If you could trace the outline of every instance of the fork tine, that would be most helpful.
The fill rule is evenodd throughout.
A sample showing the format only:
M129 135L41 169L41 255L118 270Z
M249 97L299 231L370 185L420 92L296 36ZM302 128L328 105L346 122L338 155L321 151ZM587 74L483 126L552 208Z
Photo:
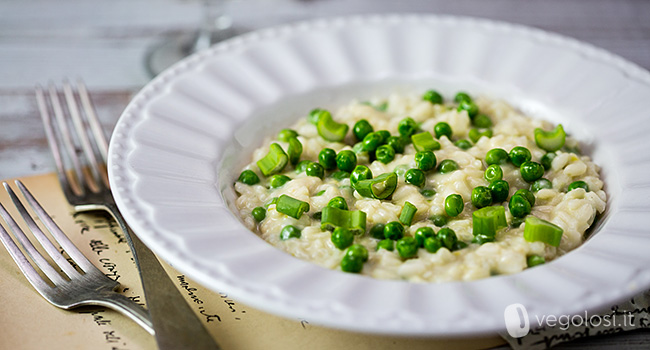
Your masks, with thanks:
M35 262L47 277L55 284L65 283L65 279L51 266L37 250L2 204L0 204L0 214L3 218L14 235L14 236L20 243L27 253L31 260ZM17 198L6 182L2 182L15 205Z
M102 127L97 116L96 112L85 85L81 79L77 79L77 89L85 112L96 142L97 147L102 157L103 162L106 163L107 159L108 143Z
M86 273L99 271L78 249L70 240L65 233L61 230L31 193L20 180L16 180L15 182L21 192L29 205L37 215L43 224L72 260ZM65 265L70 266L65 259L64 258Z

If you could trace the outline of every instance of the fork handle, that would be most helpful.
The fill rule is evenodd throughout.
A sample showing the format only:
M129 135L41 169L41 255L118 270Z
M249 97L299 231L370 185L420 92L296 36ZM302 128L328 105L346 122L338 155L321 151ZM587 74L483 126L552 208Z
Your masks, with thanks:
M114 218L123 231L132 251L137 266L138 266L148 308L155 333L156 341L160 350L186 348L212 350L219 349L219 347L200 321L171 280L162 266L151 250L132 232L114 203L107 203L105 208Z

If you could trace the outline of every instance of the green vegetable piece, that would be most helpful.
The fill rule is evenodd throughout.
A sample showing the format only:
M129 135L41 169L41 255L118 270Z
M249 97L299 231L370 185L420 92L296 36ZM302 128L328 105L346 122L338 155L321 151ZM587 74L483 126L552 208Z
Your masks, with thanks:
M479 114L472 120L473 124L478 128L489 128L493 125L491 120L487 115L483 114Z
M424 197L429 198L433 197L436 193L436 191L432 189L424 189L419 192L424 196Z
M435 236L435 232L433 228L426 226L422 227L421 227L416 230L414 236L418 243L419 247L424 247L424 243L427 238Z
M440 163L438 167L438 172L442 174L445 174L450 173L457 170L458 169L458 165L454 160L450 159L446 159L441 162Z
M544 178L540 178L533 183L530 190L533 192L537 192L542 189L551 189L553 188L552 183L550 180Z
M377 243L377 250L382 249L384 249L388 251L394 251L395 241L388 239L383 239Z
M531 161L527 161L522 163L520 167L520 173L523 179L528 182L533 182L541 178L544 174L544 167L539 163Z
M348 210L348 206L347 203L343 197L339 196L335 197L334 197L328 202L327 206L331 207L340 208L338 209Z
M448 123L444 122L438 122L434 127L434 132L436 136L439 140L442 136L447 136L448 139L451 139L452 133L452 129L451 127Z
M549 152L553 152L559 150L564 146L566 138L566 134L563 128L562 124L558 124L553 130L549 131L545 131L540 128L536 128L534 131L534 136L537 146Z
M443 245L441 241L436 237L429 237L425 239L424 244L424 248L430 253L436 253Z
M377 223L370 229L369 234L372 238L380 239L384 239L384 229L385 225L381 223Z
M371 132L365 136L362 142L363 147L362 150L367 152L371 152L376 150L382 143L383 138L382 138L381 134L380 134L376 132Z
M501 180L503 177L503 171L501 167L496 164L492 164L487 167L487 168L484 173L484 178L490 183L494 181Z
M442 104L443 102L443 98L441 94L435 90L429 90L425 92L425 93L422 97L423 101L428 101L433 104Z
M437 163L436 155L431 151L420 151L415 154L414 158L417 168L423 171L428 171L434 169Z
M360 119L362 120L357 121L353 127L353 133L357 141L360 141L364 139L366 135L374 131L374 130L371 124L365 119Z
M271 188L277 188L281 187L288 182L291 181L291 178L285 175L279 174L278 174L271 176L269 179L269 184Z
M397 187L397 174L392 172L382 174L372 179L361 180L357 182L354 188L359 194L365 197L380 199L385 199L391 196Z
M461 91L457 93L454 98L454 102L459 103L463 101L467 101L472 102L473 100L470 96L470 95L465 92Z
M373 175L371 171L367 166L363 165L357 165L352 172L350 176L350 181L352 186L355 187L358 182L363 180L372 179Z
M417 207L411 203L407 201L406 201L400 213L399 220L402 224L406 226L410 226L412 222L414 216L417 211Z
M587 192L589 192L589 187L587 183L583 181L579 180L580 181L575 181L571 183L568 187L567 192L580 188L584 189Z
M529 203L530 203L531 207L534 206L536 200L535 196L530 190L524 189L519 189L513 194L516 195L520 195L524 196Z
M445 215L437 214L438 215L433 215L430 219L434 225L438 227L442 227L446 225L448 220L448 219Z
M445 200L445 210L446 214L450 217L455 217L459 215L463 211L464 207L464 203L462 197L458 194L452 194L447 196Z
M340 182L341 181L350 177L350 173L345 171L336 171L330 175L330 177Z
M507 226L505 215L505 207L498 205L500 206L488 206L475 211L472 213L473 231L473 236L484 235L493 238L498 230Z
M360 273L363 268L363 260L357 257L345 255L342 260L340 264L341 268L342 271L352 273Z
M485 129L482 131L476 128L471 128L468 135L472 142L477 143L480 139L480 138L484 136L488 138L492 137L493 133L491 129Z
M545 170L547 170L551 169L553 160L556 156L556 153L552 152L548 152L550 153L547 153L543 156L542 157L540 161L543 166Z
M433 139L433 136L428 132L420 132L422 133L415 134L411 136L411 139L416 151L430 151L439 150L441 146L439 142Z
M527 257L527 265L529 268L532 267L539 265L545 264L545 258L541 256L537 255L532 255Z
M494 242L495 240L494 236L490 236L482 234L478 234L473 237L472 242L480 245L490 242Z
M293 238L301 238L301 230L296 227L291 225L288 225L283 227L280 233L280 239L284 241Z
M509 159L508 151L507 153L504 149L498 148L494 148L487 152L485 159L486 163L489 165L495 164L500 165L506 164Z
M349 128L347 124L342 123L338 123L332 119L331 115L328 111L327 113L321 113L317 123L318 134L326 140L333 142L338 142L342 141L345 137Z
M531 213L531 205L529 201L522 195L515 194L511 198L509 202L509 209L511 213L514 217L522 218Z
M468 244L462 241L457 241L452 248L452 251L460 250L468 247Z
M361 261L366 262L369 258L369 254L365 246L364 246L360 244L352 244L348 249L344 255L354 257L362 259L361 260Z
M394 160L395 156L395 150L389 145L385 144L378 147L375 154L376 159L385 164L387 164Z
M398 123L398 131L401 136L405 137L409 137L416 133L419 128L418 124L412 118L408 117L407 117L403 119Z
M337 227L342 227L348 229L355 235L365 233L366 225L366 216L365 212L359 210L357 211L351 211L329 206L323 208L321 216L321 229L332 231Z
M422 170L414 168L413 169L409 169L404 175L406 183L411 184L415 186L420 187L424 186L424 185L426 181L426 176L425 174Z
M266 210L264 207L260 206L261 207L257 207L252 210L252 215L256 222L260 222L265 219L266 215Z
M386 141L386 145L390 146L394 149L395 153L402 153L404 152L405 144L403 140L403 138L396 136L390 136Z
M276 203L276 210L281 213L285 214L296 219L299 219L303 213L308 212L310 208L309 204L305 202L283 194L277 199Z
M402 164L397 166L396 166L393 171L395 173L401 178L405 178L404 177L406 173L409 169L409 166L406 164Z
M277 138L279 140L285 142L289 142L290 139L295 138L299 135L298 134L297 132L291 129L283 129L278 133Z
M406 259L412 258L416 256L419 248L418 243L414 237L407 236L397 240L396 245L396 249L401 258Z
M303 149L302 143L296 138L294 137L295 138L291 138L287 141L289 144L287 152L289 159L290 164L295 166L295 165L299 163L300 159Z
M330 112L329 111L318 108L311 110L308 116L308 121L312 124L317 125L318 121L322 115L326 114L330 114Z
M322 190L318 192L313 196L320 196L326 193L326 190Z
M284 168L288 162L288 155L284 151L280 145L276 143L272 143L266 156L261 159L257 161L257 165L264 176L269 176L281 172Z
M453 249L458 240L455 231L450 228L443 228L438 231L437 236L437 238L442 242L443 246L450 250L454 250Z
M341 171L349 172L353 171L357 164L357 159L356 155L353 151L349 150L342 150L336 155L335 160L336 165Z
M454 142L454 145L463 150L467 150L472 147L472 143L469 141L465 139L461 139Z
M479 108L478 107L473 101L463 100L464 101L460 101L457 110L459 112L466 111L470 119L474 119L479 112Z
M486 207L492 204L492 196L491 192L489 188L484 186L477 186L472 190L471 197L471 201L473 205L477 208L481 208Z
M530 242L534 242L538 241L546 243L552 246L558 247L560 245L563 232L562 228L552 223L530 215L525 221L524 234L524 239Z
M490 190L492 195L492 199L494 203L500 203L506 200L509 194L509 183L504 180L497 180L492 182L487 186Z
M238 181L250 186L256 184L260 182L259 178L255 172L251 170L245 170L244 169L238 178Z
M509 158L513 165L519 167L524 163L531 160L532 156L530 151L526 148L521 146L516 146L511 150L509 154Z
M311 176L317 177L323 179L325 173L325 169L324 168L320 163L315 162L311 162L311 163L307 165L306 170L305 168L306 175Z
M380 145L382 145L386 143L388 139L391 135L389 131L385 130L380 130L375 132L381 137Z
M312 163L312 161L308 160L303 160L299 162L295 166L295 171L296 173L300 173L305 172L308 165Z
M341 250L343 250L347 248L353 243L354 239L354 234L346 228L338 227L334 229L331 235L331 240L335 247Z
M512 228L516 228L520 227L520 225L524 223L525 219L526 218L521 218L513 217L511 221L510 225Z
M397 221L393 221L388 223L384 226L384 238L386 239L397 240L403 237L404 232L404 228L402 224Z
M322 165L325 170L331 170L336 168L337 166L336 157L336 153L333 149L329 148L324 148L319 152L318 159L319 163Z

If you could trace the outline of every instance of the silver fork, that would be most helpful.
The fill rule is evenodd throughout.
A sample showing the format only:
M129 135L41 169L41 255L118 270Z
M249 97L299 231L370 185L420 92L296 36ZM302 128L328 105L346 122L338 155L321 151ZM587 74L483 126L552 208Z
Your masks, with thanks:
M79 79L76 91L66 79L63 84L63 93L67 108L64 110L56 87L51 83L48 88L49 105L46 101L45 93L39 85L35 89L37 101L45 129L49 145L53 153L61 186L68 201L77 212L95 210L106 211L112 215L122 230L130 247L139 271L158 346L162 349L176 349L190 347L194 349L215 349L219 348L168 276L164 269L153 253L148 249L130 229L118 209L111 193L106 171L107 143L85 85Z
M3 205L0 202L0 214L16 239L21 245L31 259L47 278L50 283L43 279L36 269L30 262L6 230L0 225L0 239L27 279L44 298L57 307L65 309L70 309L82 306L97 305L113 309L129 317L153 335L152 325L148 312L138 304L116 291L120 284L106 276L85 257L52 219L28 190L21 181L16 180L16 184L28 204L36 214L42 223L70 258L79 268L81 272L76 269L47 237L31 216L23 204L7 182L2 183L23 220L34 236L61 271L63 275L58 272L35 247Z

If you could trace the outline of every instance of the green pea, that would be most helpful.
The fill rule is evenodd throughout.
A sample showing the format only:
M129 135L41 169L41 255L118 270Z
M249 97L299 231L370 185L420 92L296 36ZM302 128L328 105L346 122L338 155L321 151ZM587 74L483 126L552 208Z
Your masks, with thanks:
M353 187L358 181L374 178L373 177L373 175L371 171L367 166L363 165L357 165L352 172L350 176L350 180Z
M471 201L474 206L479 209L488 206L492 203L492 196L491 192L489 188L484 186L477 186L472 190L471 197Z
M494 135L491 129L483 129L483 131L480 130L476 128L472 128L469 132L468 136L472 142L477 143L480 139L480 138L484 136L488 138L490 138Z
M524 196L531 206L534 206L536 200L535 196L530 190L524 189L519 189L513 194L516 195L520 195Z
M404 151L405 146L404 139L400 137L396 136L391 136L386 140L386 144L390 146L394 149L395 153L403 153Z
M452 130L450 125L448 123L444 122L438 122L434 127L434 131L436 138L440 139L443 136L447 136L448 139L451 139L452 134Z
M460 101L457 110L459 112L466 111L471 120L472 119L478 114L479 110L478 106L472 101L462 100L464 101Z
M331 235L331 241L338 249L342 250L350 246L353 242L354 238L354 234L349 230L342 227L338 227L334 229Z
M350 177L350 173L346 171L337 171L331 174L330 173L330 177L340 182L341 181Z
M552 182L549 180L544 178L540 178L533 183L530 190L533 192L537 192L542 189L552 189L553 187Z
M473 101L469 94L465 93L467 92L460 91L455 95L454 100L457 103L459 103L463 101Z
M369 234L372 238L380 239L384 239L384 229L385 225L381 223L377 223L370 229Z
M441 174L443 174L449 173L455 171L458 169L458 165L454 160L450 159L446 159L439 163L438 170Z
M382 143L382 138L381 134L375 132L371 132L365 136L362 142L363 146L363 151L372 152L370 151L375 151Z
M465 139L461 139L456 141L455 140L454 145L457 147L463 150L466 150L472 147L472 146L471 142Z
M252 210L252 215L254 219L258 222L260 222L265 219L266 215L266 210L264 207L260 206L261 207L257 207Z
M547 153L543 156L542 157L540 161L543 166L545 170L547 170L551 169L553 160L556 156L556 153L552 152L548 152L550 153Z
M346 256L350 256L360 258L362 262L366 262L369 258L369 254L365 246L364 246L360 244L352 244L348 249L345 254Z
M296 164L295 169L296 173L300 173L305 172L308 165L312 163L312 161L308 160L303 160Z
M490 150L489 150L486 155L485 160L488 165L496 164L499 165L506 164L509 159L508 151L507 153L504 149L499 148L495 148Z
M401 136L405 137L409 137L415 133L419 128L418 124L412 118L408 117L407 117L403 119L398 123L398 131Z
M385 144L378 147L375 154L376 159L385 164L387 164L394 160L395 156L395 150L389 145Z
M432 215L430 219L434 225L438 227L442 227L446 225L448 220L448 218L444 215L439 214L435 215Z
M444 244L442 245L450 250L453 250L454 247L457 242L458 241L457 236L453 230L449 228L443 228L438 231L437 236L439 240Z
M445 200L445 211L449 217L455 217L459 215L463 211L464 207L464 203L462 197L458 194L452 194L447 196Z
M525 161L527 162L522 163L520 167L520 173L523 179L528 182L533 182L536 180L541 178L544 174L544 167L540 163L529 161Z
M320 164L316 162L311 162L311 163L307 165L306 170L305 168L306 175L311 176L318 177L322 179L323 179L325 171L324 167Z
M414 169L410 169L405 173L404 178L405 176L405 182L413 185L418 187L422 187L425 183L426 179L426 175L423 171L419 169L413 168Z
M360 141L364 139L366 135L374 131L374 130L371 124L365 119L361 119L354 124L353 129L353 133L355 136L356 140Z
M527 266L529 267L533 267L539 265L541 265L545 263L545 258L541 256L537 255L532 255L527 257Z
M377 243L377 250L382 249L384 249L388 251L394 251L395 241L388 239L383 239Z
M472 240L472 243L475 243L481 245L485 243L492 242L496 241L494 240L496 239L492 236L481 234L477 234L479 235L474 236Z
M298 133L295 131L291 129L284 129L280 131L277 136L277 139L284 142L288 142L290 140L288 139L294 138L298 136Z
M514 217L513 217L511 221L510 226L513 228L517 228L521 226L521 224L525 222L525 217L520 218Z
M336 165L340 170L344 171L349 172L353 171L357 164L357 159L356 155L353 151L349 150L343 150L336 154L335 160Z
M301 230L296 227L291 225L288 225L283 227L280 233L280 239L283 240L287 240L293 238L300 238L301 236Z
M492 122L490 118L487 115L483 114L479 114L472 121L475 126L479 128L489 128L492 126Z
M498 180L491 182L488 186L491 192L493 202L500 203L506 200L509 194L509 183L504 180Z
M436 193L436 191L432 189L424 189L419 192L424 196L424 197L429 198L433 197Z
M423 100L428 101L433 104L442 104L443 102L443 98L441 94L435 90L429 90L427 91L426 91L422 98Z
M404 228L402 224L398 221L394 221L387 223L384 227L384 238L388 239L397 240L403 237L404 232Z
M443 245L441 241L436 237L428 237L424 242L424 248L430 253L436 253Z
M391 135L389 131L385 130L380 130L375 132L381 136L381 138L380 145L386 143L389 137L391 137Z
M327 206L330 207L334 207L339 209L348 210L348 206L347 203L343 197L339 196L335 197L334 197L328 202Z
M416 256L418 251L419 247L417 240L413 237L408 236L400 239L396 242L396 248L401 258L406 259L412 258Z
M255 172L251 170L243 170L238 179L238 181L243 183L247 185L254 185L260 182L259 178Z
M487 167L487 168L484 173L484 177L488 182L492 182L497 180L501 180L503 177L503 171L501 167L496 164L492 164Z
M580 181L575 181L571 183L568 187L567 192L569 192L575 189L580 188L584 189L587 193L589 191L589 187L587 183L583 181L579 180Z
M341 261L340 266L341 264L341 270L345 272L355 273L359 273L363 268L363 262L360 258L351 256L345 255Z
M509 154L509 158L513 165L519 167L525 162L530 161L532 157L531 153L527 148L520 146L516 146L511 150Z
M454 245L451 250L454 251L460 250L468 247L468 244L462 241L457 241Z
M336 153L333 149L329 148L323 148L319 153L318 158L319 162L323 167L326 171L327 170L335 169L337 165L336 160Z
M414 158L417 168L423 171L428 171L434 169L437 163L436 155L431 151L420 151L415 154Z
M278 174L271 176L269 179L269 184L271 188L277 188L281 187L288 182L291 181L291 178L285 175Z
M523 195L519 195L515 194L511 198L509 202L509 209L511 213L514 217L522 218L531 213L531 204Z
M419 247L424 247L424 242L426 238L433 237L435 236L435 232L433 228L426 226L418 228L415 232L414 236L418 243Z

